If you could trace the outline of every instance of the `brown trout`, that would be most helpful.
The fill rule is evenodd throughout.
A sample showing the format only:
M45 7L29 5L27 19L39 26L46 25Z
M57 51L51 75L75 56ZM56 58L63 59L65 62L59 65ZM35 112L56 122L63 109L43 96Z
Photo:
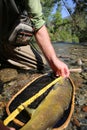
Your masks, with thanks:
M64 113L64 111L68 109L72 96L72 87L70 82L69 79L63 79L65 80L60 83L56 83L53 87L53 88L45 98L36 109L33 113L32 112L31 119L19 130L51 130L54 126L62 117Z

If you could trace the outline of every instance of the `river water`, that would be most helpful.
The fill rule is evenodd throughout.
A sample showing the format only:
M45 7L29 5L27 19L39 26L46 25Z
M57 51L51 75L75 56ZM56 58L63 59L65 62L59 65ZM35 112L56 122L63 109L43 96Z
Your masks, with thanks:
M70 75L74 82L76 88L75 103L75 107L74 112L68 127L67 126L66 130L87 130L87 44L66 43L62 43L54 42L53 45L54 48L58 57L62 60L68 65L69 69L76 69L75 72L71 72L71 74ZM14 94L20 90L23 86L24 85L29 82L34 78L40 74L35 73L35 71L30 72L30 71L17 70L17 69L9 67L5 65L3 66L5 67L1 67L0 70L0 119L4 119L2 118L4 114L4 109L7 103Z

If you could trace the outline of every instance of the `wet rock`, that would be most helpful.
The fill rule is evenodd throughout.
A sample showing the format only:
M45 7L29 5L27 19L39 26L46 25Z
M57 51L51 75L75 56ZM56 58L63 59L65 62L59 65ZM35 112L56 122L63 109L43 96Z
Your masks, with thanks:
M87 72L87 67L84 67L83 70L85 72Z
M83 62L87 62L87 59L85 58L82 59Z
M71 73L71 77L75 85L76 90L81 87L81 86L83 82L83 80L79 73L73 73L75 72Z
M82 107L82 111L87 112L87 106L86 105Z
M86 103L85 98L84 96L79 93L81 92L77 93L80 94L76 96L76 104L80 106L84 105Z
M80 123L78 119L75 117L73 119L73 125L77 125L75 126L80 127Z
M87 120L85 119L81 119L80 122L80 130L87 130Z
M83 79L87 80L87 72L86 74L85 72L81 74L83 78Z
M82 64L83 64L81 59L79 58L77 61L77 65L82 66Z
M0 79L1 81L6 82L10 81L16 78L18 73L17 74L17 70L16 69L6 68L1 70L0 71Z

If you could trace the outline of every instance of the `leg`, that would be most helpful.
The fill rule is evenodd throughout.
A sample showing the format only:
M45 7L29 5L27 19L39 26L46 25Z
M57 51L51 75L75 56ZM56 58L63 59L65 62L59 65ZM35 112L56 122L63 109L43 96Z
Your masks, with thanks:
M8 43L6 44L1 44L0 47L0 52L1 58L2 58L12 64L23 69L28 69L37 68L35 69L41 70L43 69L46 63L46 61L44 57L37 51L36 50L32 45L32 44L27 45L25 46L21 46L17 47Z

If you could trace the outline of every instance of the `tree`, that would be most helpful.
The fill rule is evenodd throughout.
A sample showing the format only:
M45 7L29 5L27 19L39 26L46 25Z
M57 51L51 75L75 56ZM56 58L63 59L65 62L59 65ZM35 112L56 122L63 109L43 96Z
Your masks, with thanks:
M73 29L73 33L77 35L79 39L80 42L84 42L87 41L87 0L73 0L75 3L76 4L73 15L72 14L73 22L73 27L72 25Z
M72 7L68 4L68 0L41 0L42 5L43 9L43 12L45 17L44 17L46 21L47 24L46 25L48 26L48 30L51 36L52 40L63 40L67 41L67 40L71 41L75 40L73 41L78 41L78 38L80 42L85 41L87 41L87 0L72 0L74 4L74 6ZM62 6L65 6L70 15L68 18L64 19L61 16L61 12ZM55 7L56 4L56 9L54 14L53 15L53 10Z

